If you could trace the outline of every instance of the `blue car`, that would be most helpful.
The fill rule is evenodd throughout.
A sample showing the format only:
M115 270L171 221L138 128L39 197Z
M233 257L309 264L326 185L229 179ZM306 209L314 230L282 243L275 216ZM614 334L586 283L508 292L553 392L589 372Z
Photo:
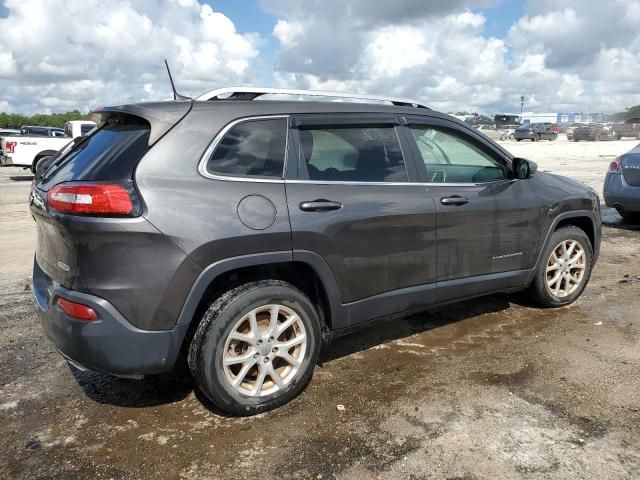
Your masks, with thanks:
M626 219L640 219L640 143L635 148L617 158L611 163L605 179L604 190L604 198L607 206L615 208L622 217Z

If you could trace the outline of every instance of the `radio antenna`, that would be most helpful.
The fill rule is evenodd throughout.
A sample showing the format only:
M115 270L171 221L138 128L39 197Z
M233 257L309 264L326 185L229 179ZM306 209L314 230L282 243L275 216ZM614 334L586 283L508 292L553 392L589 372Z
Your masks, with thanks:
M171 72L168 63L166 59L164 59L164 62L166 67L170 82L173 94L173 99L176 101L193 100L189 97L181 95L177 92Z

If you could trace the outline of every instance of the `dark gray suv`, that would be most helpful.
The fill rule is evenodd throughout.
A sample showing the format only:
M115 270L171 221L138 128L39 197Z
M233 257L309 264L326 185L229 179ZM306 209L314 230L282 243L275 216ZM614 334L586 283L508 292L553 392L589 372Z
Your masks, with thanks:
M38 238L32 283L44 329L59 351L76 367L133 377L170 371L185 358L200 390L218 407L233 414L248 415L280 406L301 392L310 379L322 344L371 321L497 292L529 290L543 307L569 305L583 292L598 254L601 227L598 197L594 191L573 180L537 171L534 163L517 158L467 124L408 100L312 92L246 88L212 91L193 101L174 101L102 108L93 113L100 127L37 172L30 198ZM265 93L353 97L360 102L260 100Z

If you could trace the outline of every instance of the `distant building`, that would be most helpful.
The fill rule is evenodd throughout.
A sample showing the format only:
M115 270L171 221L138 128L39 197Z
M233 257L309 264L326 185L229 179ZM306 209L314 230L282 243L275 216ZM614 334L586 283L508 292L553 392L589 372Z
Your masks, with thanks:
M506 113L496 114L494 118L498 124L498 117L512 120L517 119L516 123L525 124L550 122L553 123L568 123L581 122L585 123L594 122L602 122L607 120L608 115L601 113L568 112L555 112L543 113L525 112L521 114L515 113Z

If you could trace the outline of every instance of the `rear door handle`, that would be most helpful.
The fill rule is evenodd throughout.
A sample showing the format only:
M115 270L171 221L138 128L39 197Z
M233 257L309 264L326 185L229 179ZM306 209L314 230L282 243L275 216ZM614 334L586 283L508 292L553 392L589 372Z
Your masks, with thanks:
M336 202L323 199L319 199L312 201L308 201L300 203L299 208L304 211L315 212L319 212L335 210L342 208L342 204L340 202Z
M469 203L469 199L455 195L454 196L441 198L440 201L442 205L450 206L452 205L456 206L460 206Z

